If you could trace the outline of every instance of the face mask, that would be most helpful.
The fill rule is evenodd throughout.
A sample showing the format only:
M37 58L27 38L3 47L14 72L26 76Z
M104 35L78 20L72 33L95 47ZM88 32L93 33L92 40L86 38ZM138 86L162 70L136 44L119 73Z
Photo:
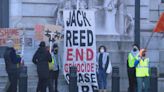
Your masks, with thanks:
M135 52L139 49L135 46L133 48L134 53Z
M133 51L136 52L138 50L135 48L133 48Z
M58 52L58 50L56 49L54 49L54 54L57 54Z
M104 51L104 49L100 49L100 52L103 53Z
M141 55L144 57L147 55L144 53Z

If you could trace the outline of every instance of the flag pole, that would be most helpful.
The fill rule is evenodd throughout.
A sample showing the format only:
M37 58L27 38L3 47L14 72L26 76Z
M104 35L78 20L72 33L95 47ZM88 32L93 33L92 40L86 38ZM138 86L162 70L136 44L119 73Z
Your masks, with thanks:
M152 32L151 35L146 44L145 48L146 50L148 46L155 32Z
M25 28L23 27L22 42L21 53L21 64L24 65L24 57L25 45Z

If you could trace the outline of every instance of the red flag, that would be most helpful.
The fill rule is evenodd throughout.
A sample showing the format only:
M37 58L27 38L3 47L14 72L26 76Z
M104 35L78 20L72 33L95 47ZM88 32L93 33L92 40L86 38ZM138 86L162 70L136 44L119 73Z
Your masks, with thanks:
M163 12L160 17L158 22L157 23L157 24L153 32L164 32L164 12Z

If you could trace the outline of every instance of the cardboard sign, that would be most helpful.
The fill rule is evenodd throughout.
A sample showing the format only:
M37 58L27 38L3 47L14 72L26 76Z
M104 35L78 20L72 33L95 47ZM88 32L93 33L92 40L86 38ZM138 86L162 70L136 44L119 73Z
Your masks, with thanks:
M10 40L11 40L15 43L14 44L15 49L20 49L20 37L18 29L14 28L0 28L0 46L5 46L7 41Z
M47 31L50 33L52 32L58 34L56 33L61 33L63 29L62 27L58 25L47 24L43 25L45 24L39 24L35 25L35 36L36 40L41 41L47 41L50 39L45 35ZM57 39L55 40L59 40L61 39Z
M40 41L42 41L44 37L44 26L39 24L35 25L35 38Z

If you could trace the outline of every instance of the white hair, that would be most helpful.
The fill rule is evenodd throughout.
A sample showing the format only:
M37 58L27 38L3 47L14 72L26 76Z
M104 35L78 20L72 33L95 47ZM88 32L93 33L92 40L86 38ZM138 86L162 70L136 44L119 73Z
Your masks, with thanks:
M12 40L9 40L6 42L6 46L9 47L14 47L14 42Z

